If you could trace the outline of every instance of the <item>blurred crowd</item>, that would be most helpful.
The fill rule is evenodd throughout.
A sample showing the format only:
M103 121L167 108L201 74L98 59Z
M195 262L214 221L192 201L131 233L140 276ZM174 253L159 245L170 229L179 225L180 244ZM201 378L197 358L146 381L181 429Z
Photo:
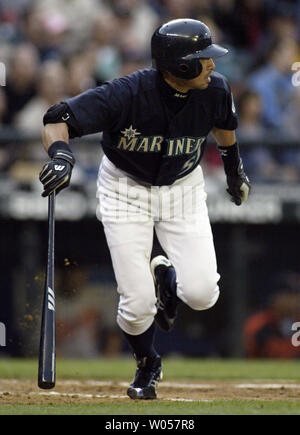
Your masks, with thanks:
M300 358L300 340L296 334L293 342L292 337L292 330L298 331L300 324L295 322L300 319L300 276L299 272L285 271L284 270L279 273L275 273L273 279L273 288L266 300L263 307L250 315L246 321L244 327L244 335L245 353L247 357L256 358Z
M7 73L5 86L0 86L0 126L2 135L17 134L40 137L43 115L49 106L113 78L128 74L137 69L151 66L150 39L153 32L161 23L172 19L186 17L200 19L210 26L215 41L229 48L230 54L217 60L215 69L229 78L239 115L238 137L241 142L260 143L254 147L245 149L245 162L249 175L259 180L296 182L300 180L300 151L288 144L299 140L300 102L300 80L293 80L298 71L292 68L300 58L300 0L86 0L0 0L0 62L6 66ZM0 169L5 170L5 156L0 148ZM208 152L208 161L218 166L220 161ZM269 143L279 144L280 150L275 153Z

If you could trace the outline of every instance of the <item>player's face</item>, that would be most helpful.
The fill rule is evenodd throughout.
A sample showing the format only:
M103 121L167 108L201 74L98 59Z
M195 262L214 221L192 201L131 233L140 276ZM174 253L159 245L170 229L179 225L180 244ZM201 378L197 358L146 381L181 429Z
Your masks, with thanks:
M208 86L211 80L210 76L211 72L215 69L215 65L213 59L211 58L206 58L202 59L199 59L200 64L201 62L202 67L202 71L200 75L195 78L188 81L190 86L190 89L206 89Z

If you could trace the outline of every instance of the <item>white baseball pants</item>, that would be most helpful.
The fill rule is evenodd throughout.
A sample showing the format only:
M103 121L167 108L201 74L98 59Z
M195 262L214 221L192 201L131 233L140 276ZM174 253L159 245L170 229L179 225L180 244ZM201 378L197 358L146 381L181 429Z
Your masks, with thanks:
M119 169L104 156L99 171L97 195L99 199L97 214L103 224L120 296L118 309L117 322L121 329L132 335L142 334L152 325L156 310L156 300L154 284L150 269L150 259L153 242L153 229L155 229L159 242L175 268L177 277L177 297L193 309L202 311L215 305L219 295L217 266L212 233L207 210L202 170L199 165L193 172L169 186L160 187L141 184Z

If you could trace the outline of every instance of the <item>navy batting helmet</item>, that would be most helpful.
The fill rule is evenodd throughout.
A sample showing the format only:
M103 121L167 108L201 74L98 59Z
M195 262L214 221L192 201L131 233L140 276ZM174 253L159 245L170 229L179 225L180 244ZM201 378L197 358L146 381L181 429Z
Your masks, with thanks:
M166 70L178 78L187 79L192 79L198 76L202 70L202 66L198 59L203 58L215 58L227 54L228 50L218 45L212 43L211 33L209 28L203 22L192 19L177 19L168 22L159 27L154 33L151 40L151 47L153 67L159 70Z

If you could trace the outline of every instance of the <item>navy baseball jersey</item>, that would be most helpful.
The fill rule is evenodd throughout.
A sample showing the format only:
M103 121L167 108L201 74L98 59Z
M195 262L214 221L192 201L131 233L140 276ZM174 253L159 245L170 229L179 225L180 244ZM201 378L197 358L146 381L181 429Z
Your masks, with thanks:
M176 91L167 84L160 73L154 69L143 69L121 78L115 79L98 87L66 100L68 106L74 117L70 131L70 137L78 137L103 131L102 147L105 155L119 168L143 181L159 186L172 184L175 180L189 174L200 162L209 132L215 127L222 129L233 130L237 128L237 118L234 107L231 91L226 79L215 71L211 75L211 81L205 90L190 90L186 95Z

